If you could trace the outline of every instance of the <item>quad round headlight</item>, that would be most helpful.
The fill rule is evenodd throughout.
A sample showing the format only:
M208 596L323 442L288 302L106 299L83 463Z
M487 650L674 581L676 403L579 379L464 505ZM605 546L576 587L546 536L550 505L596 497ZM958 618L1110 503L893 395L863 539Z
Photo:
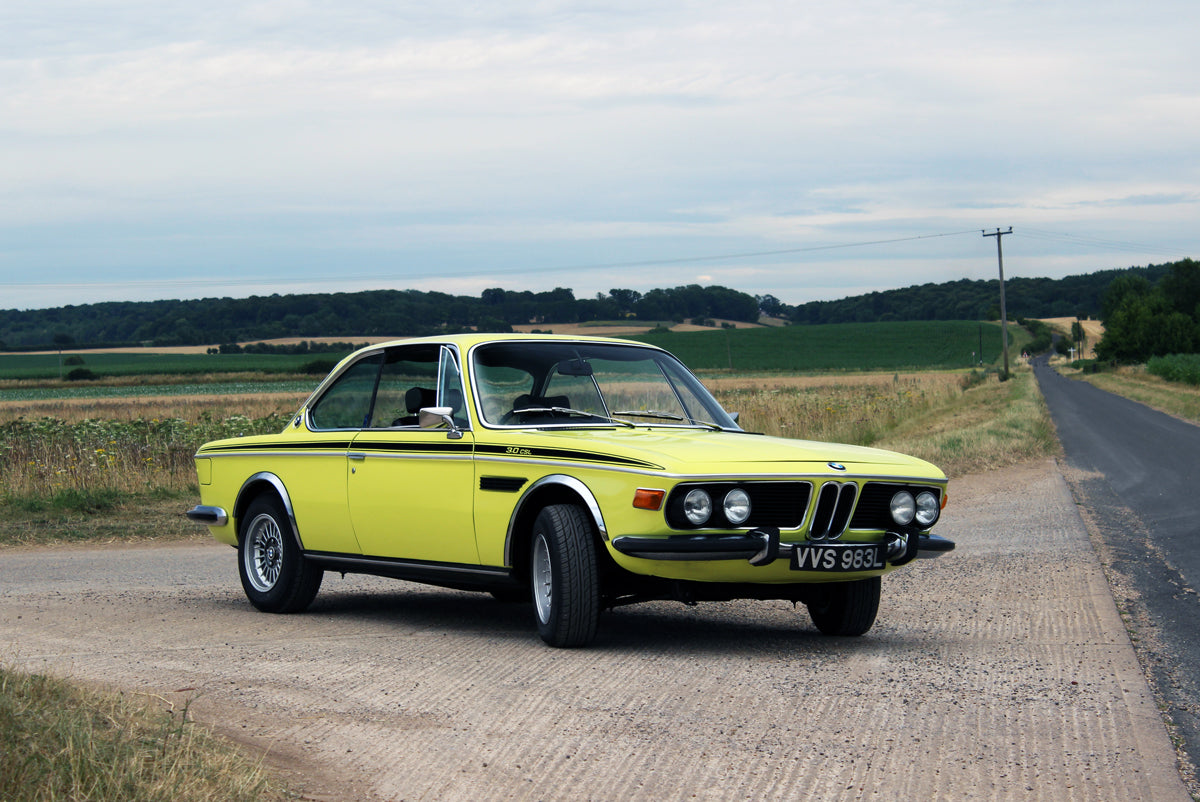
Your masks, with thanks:
M940 506L938 498L931 492L926 491L917 495L915 502L916 506L915 517L916 522L922 526L926 527L930 526L938 519L940 511Z
M710 495L705 490L697 488L690 491L686 494L683 504L684 515L691 524L698 526L708 521L712 512L712 501Z
M906 526L912 522L916 514L917 506L913 495L907 491L900 491L892 496L890 503L890 512L893 520L897 525Z
M746 491L740 488L735 488L726 493L723 502L723 508L724 514L729 523L736 526L742 524L749 518L751 509L750 497Z

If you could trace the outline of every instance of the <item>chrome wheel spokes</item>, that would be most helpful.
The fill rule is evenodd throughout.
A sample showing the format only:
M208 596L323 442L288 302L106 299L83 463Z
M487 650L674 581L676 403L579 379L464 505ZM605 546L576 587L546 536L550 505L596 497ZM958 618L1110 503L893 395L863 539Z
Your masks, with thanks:
M246 553L247 559L247 574L255 588L264 592L271 590L277 582L281 572L283 557L283 546L282 533L277 521L269 515L262 515L252 523L249 536L250 542Z
M550 621L553 586L552 570L548 544L544 534L538 533L535 538L532 561L532 580L533 592L538 618L544 623Z

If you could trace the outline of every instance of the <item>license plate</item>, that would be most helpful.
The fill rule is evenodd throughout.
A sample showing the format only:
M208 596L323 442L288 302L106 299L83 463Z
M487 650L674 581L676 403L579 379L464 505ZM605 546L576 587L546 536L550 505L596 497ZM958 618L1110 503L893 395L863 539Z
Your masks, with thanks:
M885 556L883 544L842 544L823 544L795 545L790 566L794 570L829 572L845 572L877 570L886 568Z

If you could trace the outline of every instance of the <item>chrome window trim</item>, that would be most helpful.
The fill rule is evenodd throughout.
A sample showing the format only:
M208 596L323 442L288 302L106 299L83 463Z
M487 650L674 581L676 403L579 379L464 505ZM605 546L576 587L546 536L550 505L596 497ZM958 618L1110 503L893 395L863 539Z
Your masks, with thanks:
M459 431L469 431L474 428L470 411L473 405L466 402L469 382L463 370L463 357L457 344L439 341L412 343L401 341L391 341L350 354L329 373L306 399L301 408L303 412L302 420L307 432L382 432L445 431L438 429L423 429L418 426L381 427L377 428L359 427L318 428L312 421L312 407L323 396L327 389L352 367L362 361L383 353L385 365L388 351L413 346L417 347L433 345L440 349L436 371L439 396L442 370L447 351L454 357L459 373L461 391L464 395L464 403L468 424ZM475 394L469 393L472 403ZM376 390L380 380L376 376Z
M625 427L621 424L599 422L593 423L575 423L549 424L534 426L491 423L484 415L478 395L474 390L477 385L476 367L473 354L479 348L494 344L499 340L492 340L471 344L466 353L467 371L463 374L469 377L468 383L471 388L471 406L482 428L500 431L526 430L530 429L599 428ZM711 393L687 366L680 359L664 349L650 344L615 339L612 343L601 340L598 344L637 348L656 353L673 361L707 392ZM505 343L571 344L577 341L569 339L545 338L511 338L501 341ZM669 425L681 429L714 431L713 427L702 424L632 424L636 427L656 427ZM719 431L742 432L740 427L732 429L721 427ZM720 407L719 403L713 396L713 401ZM460 360L460 371L463 364ZM585 341L592 344L597 342Z

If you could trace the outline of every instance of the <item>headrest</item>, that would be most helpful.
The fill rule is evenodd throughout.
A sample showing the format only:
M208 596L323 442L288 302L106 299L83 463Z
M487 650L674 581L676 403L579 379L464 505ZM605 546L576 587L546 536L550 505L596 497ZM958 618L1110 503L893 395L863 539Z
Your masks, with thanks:
M407 411L414 414L418 412L421 408L430 407L434 405L436 401L436 391L432 389L419 387L413 387L408 390L405 395L405 403Z

